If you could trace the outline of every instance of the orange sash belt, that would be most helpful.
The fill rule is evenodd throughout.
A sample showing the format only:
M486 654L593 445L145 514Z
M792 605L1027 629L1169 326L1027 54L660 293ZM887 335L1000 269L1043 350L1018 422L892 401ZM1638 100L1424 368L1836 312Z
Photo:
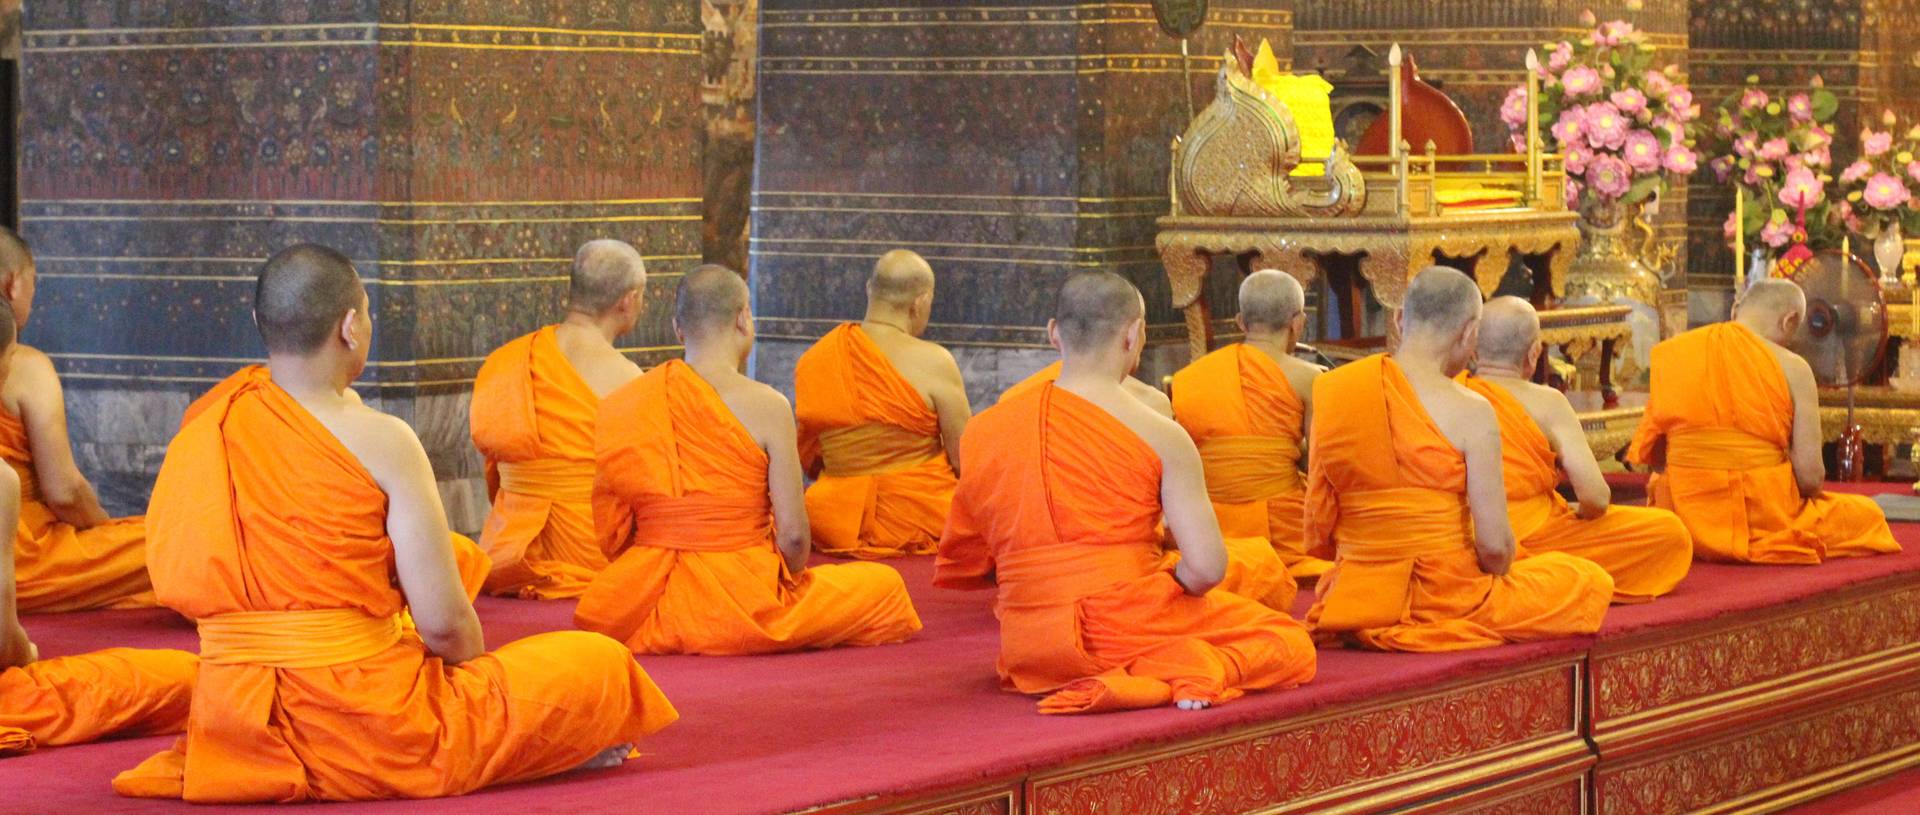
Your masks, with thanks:
M579 502L590 502L596 469L594 460L537 459L523 462L500 462L498 466L501 488L504 492L556 501Z
M1668 434L1666 461L1669 466L1715 470L1749 470L1779 465L1788 462L1787 452L1772 442L1739 430L1719 428L1674 431Z
M1338 526L1335 533L1338 556L1343 562L1386 563L1457 552L1471 543L1473 534L1469 507L1463 494L1424 488L1392 488L1341 494Z
M1297 468L1301 452L1297 442L1281 437L1257 436L1223 436L1208 439L1199 445L1206 482L1211 498L1222 503L1246 503L1266 500L1303 489L1303 480Z
M767 496L763 495L730 496L714 495L687 495L681 497L651 496L633 505L635 544L680 551L709 552L733 551L770 544L773 531Z
M399 614L376 618L358 609L335 608L314 610L239 612L211 616L198 621L201 663L219 665L251 665L274 668L319 668L354 663L380 654L401 641L403 628Z
M1003 608L1030 608L1055 606L1072 602L1157 570L1166 557L1159 540L1135 543L1060 545L1025 551L1012 559L1003 558L996 562L999 605Z
M825 475L835 477L876 476L908 468L946 454L938 436L928 436L893 425L869 423L822 432L820 440Z

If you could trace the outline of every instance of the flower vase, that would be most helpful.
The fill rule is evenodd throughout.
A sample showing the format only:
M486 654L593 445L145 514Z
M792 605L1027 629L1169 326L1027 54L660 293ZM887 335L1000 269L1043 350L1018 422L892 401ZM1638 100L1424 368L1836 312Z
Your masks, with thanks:
M1895 288L1901 285L1901 264L1905 252L1904 239L1899 222L1894 220L1881 229L1873 244L1873 252L1879 272L1879 282L1883 289Z
M1764 247L1756 247L1751 250L1745 271L1746 281L1749 286L1755 281L1770 277L1774 263L1774 259Z
M1607 303L1622 299L1631 300L1651 306L1655 303L1660 284L1658 274L1643 261L1641 247L1632 246L1626 227L1633 222L1636 206L1614 201L1587 205L1581 208L1578 224L1582 239L1578 250L1570 265L1565 283L1565 300L1569 302Z

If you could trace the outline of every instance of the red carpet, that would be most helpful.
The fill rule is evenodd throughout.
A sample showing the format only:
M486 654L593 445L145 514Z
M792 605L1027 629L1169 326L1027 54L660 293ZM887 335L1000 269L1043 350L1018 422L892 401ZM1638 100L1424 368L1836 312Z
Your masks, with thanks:
M1191 737L1240 724L1271 721L1548 656L1578 653L1593 643L1581 638L1445 655L1399 655L1323 649L1317 681L1297 690L1255 695L1214 710L1192 713L1170 709L1078 718L1042 718L1031 700L998 691L992 669L997 637L988 594L949 592L930 587L930 557L899 562L927 625L922 635L906 645L747 658L647 657L640 660L684 715L682 721L642 746L645 756L619 769L488 791L457 800L330 806L326 812L571 813L611 806L650 812L782 812L861 797L936 788L1016 775L1030 768L1107 753L1125 746ZM1799 600L1835 588L1920 569L1920 525L1895 527L1909 551L1901 555L1798 568L1699 564L1673 596L1649 605L1614 608L1601 638ZM164 738L60 749L0 762L0 812L185 812L185 804L119 800L107 786L110 778L168 742ZM30 616L25 622L46 656L118 645L193 647L193 629L164 611ZM484 599L479 605L490 645L569 625L571 604Z

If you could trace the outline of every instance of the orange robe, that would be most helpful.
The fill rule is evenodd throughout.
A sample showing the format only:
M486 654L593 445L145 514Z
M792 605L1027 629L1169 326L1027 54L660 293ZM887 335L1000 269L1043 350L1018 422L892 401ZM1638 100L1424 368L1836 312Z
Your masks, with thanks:
M1176 419L1194 439L1205 466L1207 485L1224 536L1266 538L1295 579L1315 579L1333 566L1330 562L1307 555L1304 534L1304 479L1299 469L1305 408L1277 362L1263 352L1239 343L1209 353L1174 375L1172 399Z
M1790 459L1793 403L1783 369L1767 343L1743 325L1729 321L1692 330L1662 342L1653 349L1649 403L1627 456L1635 463L1655 464L1657 447L1664 441L1665 472L1655 474L1647 484L1652 505L1676 511L1692 534L1696 552L1704 559L1773 564L1814 564L1826 558L1899 552L1882 511L1867 497L1827 492L1810 500L1802 498Z
M768 492L768 457L709 384L684 362L675 360L651 371L612 394L603 403L597 436L599 472L594 489L596 528L611 565L596 578L576 608L576 625L621 640L639 653L752 654L846 645L873 645L902 641L922 628L900 574L884 564L860 563L815 566L794 577L776 546Z
M1248 531L1245 526L1228 533L1226 519L1220 519L1228 561L1227 573L1217 589L1252 599L1277 610L1288 611L1297 595L1298 586L1285 561L1270 542L1266 530ZM1057 381L1063 365L1057 361L1006 390L997 401L1007 402L1036 391L1042 386ZM1177 562L1178 554L1174 543L1168 539L1165 543L1169 565Z
M82 530L60 520L41 498L25 423L17 417L0 410L0 457L17 472L21 486L20 518L14 538L17 602L19 612L58 612L106 608L135 608L156 606L146 568L146 531L142 517L119 518Z
M1048 695L1038 703L1042 713L1074 713L1157 706L1178 700L1227 702L1251 690L1291 687L1312 679L1317 658L1309 633L1291 617L1239 596L1218 590L1192 597L1178 583L1161 547L1161 463L1151 447L1100 407L1050 384L1000 402L974 419L962 439L964 469L936 563L935 585L958 589L997 588L995 611L1002 631L998 671L1006 690Z
M470 424L472 440L484 458L492 507L478 542L493 564L485 588L490 593L533 599L577 598L607 562L598 545L593 525L591 493L594 474L593 423L600 399L559 350L554 327L550 326L509 342L489 356L479 371L473 393Z
M672 722L677 714L620 643L584 631L535 635L455 666L433 655L401 620L406 601L395 583L393 544L386 534L387 497L350 452L258 367L244 369L201 401L169 448L150 503L151 567L160 601L199 623L201 662L186 735L173 747L114 780L122 795L181 798L202 803L279 802L446 796L567 771L617 744L632 743Z
M1486 575L1478 566L1466 489L1466 462L1433 422L1397 364L1384 353L1345 365L1318 377L1314 388L1307 503L1307 532L1316 549L1334 556L1336 567L1323 578L1308 621L1320 631L1346 635L1365 647L1405 651L1456 650L1593 632L1599 628L1614 590L1607 571L1590 561L1553 551L1515 559L1505 576Z
M1665 509L1611 505L1601 517L1583 521L1556 490L1562 476L1550 441L1519 400L1499 385L1463 375L1461 382L1488 399L1496 411L1501 436L1509 519L1519 546L1518 557L1549 551L1562 552L1590 560L1604 567L1614 580L1614 601L1624 603L1647 602L1672 590L1688 573L1692 560L1691 536L1677 516Z
M855 322L833 329L797 360L794 384L801 466L820 475L805 493L814 548L822 553L867 558L933 553L944 525L956 479L942 443L938 415Z
M196 666L195 655L178 650L141 650L118 648L82 655L50 659L0 671L0 757L29 752L37 747L78 744L116 735L154 735L180 732L186 725Z

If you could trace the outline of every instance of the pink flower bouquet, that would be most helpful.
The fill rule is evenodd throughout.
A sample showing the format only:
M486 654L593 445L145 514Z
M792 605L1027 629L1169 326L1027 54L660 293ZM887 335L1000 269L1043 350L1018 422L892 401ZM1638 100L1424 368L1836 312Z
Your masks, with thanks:
M1920 235L1920 124L1911 128L1898 138L1894 135L1898 118L1890 111L1885 111L1880 122L1882 130L1870 126L1862 129L1859 158L1840 172L1839 195L1844 199L1841 216L1848 229L1872 237L1897 224L1906 236Z
M1719 181L1734 183L1742 197L1744 222L1737 224L1731 214L1722 230L1730 243L1736 227L1742 229L1749 247L1765 247L1776 256L1800 239L1811 249L1839 247L1843 233L1837 224L1839 212L1831 203L1835 180L1832 174L1833 117L1839 102L1816 75L1808 87L1774 92L1758 87L1758 76L1749 76L1745 88L1727 97L1718 107L1715 126L1706 138L1711 167ZM1848 184L1848 171L1841 174L1840 185Z

